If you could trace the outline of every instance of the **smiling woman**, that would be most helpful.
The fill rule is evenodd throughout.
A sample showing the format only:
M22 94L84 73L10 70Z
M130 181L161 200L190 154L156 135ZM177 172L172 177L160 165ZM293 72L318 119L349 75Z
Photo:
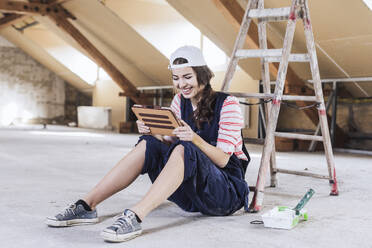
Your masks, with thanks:
M171 106L172 111L183 125L174 129L172 139L168 136L155 136L149 135L149 127L137 120L138 130L142 134L135 148L126 155L84 198L78 201L56 216L48 218L46 223L51 226L66 226L91 223L96 223L98 219L95 207L101 202L117 192L127 187L141 174L148 174L153 184L144 197L135 205L123 211L113 224L102 231L103 240L114 242L122 242L140 235L142 231L141 222L149 213L167 199L173 202L185 211L192 212L200 212L206 215L221 216L230 215L243 207L248 210L248 199L249 189L244 177L250 158L242 140L241 131L243 120L238 100L236 98L223 93L214 92L210 84L213 74L206 64L200 49L190 46L178 48L171 56L169 66L171 70L174 87L179 93L174 96Z

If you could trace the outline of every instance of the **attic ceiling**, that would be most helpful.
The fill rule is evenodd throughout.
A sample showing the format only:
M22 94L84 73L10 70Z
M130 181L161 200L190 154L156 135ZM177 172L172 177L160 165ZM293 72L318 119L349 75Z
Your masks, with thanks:
M325 1L317 0L310 0L309 4L319 63L321 78L372 77L372 62L371 57L372 53L371 32L372 13L361 0L329 0ZM186 1L178 0L167 0L167 2L180 12L191 22L201 30L228 54L232 52L234 41L237 35L239 26L231 16L224 14L218 6L220 2L232 5L229 1L211 0L206 1L190 0ZM275 48L281 48L286 26L285 21L268 24L268 38ZM356 97L372 96L372 83L358 83L358 87L353 83L345 83L345 87ZM259 60L253 59L240 64L241 68L255 79L260 79L260 73ZM293 52L305 52L305 43L302 23L298 21L293 48ZM310 71L307 64L291 63L290 66L297 75L305 81L310 79ZM291 0L265 0L265 8L290 7ZM244 10L248 0L236 0Z
M124 2L129 2L134 0L108 0L104 1L80 0L65 0L59 2L77 19L71 22L134 86L163 85L170 84L169 72L167 68L167 58L153 45L132 27L120 13L126 13L111 8L114 6L125 6ZM329 0L325 1L317 0L311 0L309 3L319 62L321 78L372 77L372 25L372 12L363 4L362 0ZM58 37L59 42L73 47L87 56L91 57L77 42L59 28L49 18L38 15L33 17L37 24L27 28L24 32L16 31L13 26L0 27L0 34L13 43L28 53L43 64L83 91L89 91L92 87L55 59L48 53L48 49L56 45L50 37ZM198 28L218 46L230 56L239 27L228 19L216 5L216 0L135 0L149 4L160 5L166 8L172 7ZM269 39L276 47L280 48L285 28L285 23L272 23L269 27ZM347 89L355 96L360 97L372 94L372 85L368 83L347 83ZM241 67L255 79L259 79L259 62L254 60L242 63ZM299 24L295 36L294 51L303 53L305 46L302 28ZM310 78L309 69L303 64L291 64L291 68L301 79L306 80ZM265 0L265 7L275 8L290 5L290 0ZM248 0L230 0L236 1L244 8ZM133 13L141 14L141 9L133 9ZM23 20L19 19L19 24L12 22L15 26L22 24ZM167 42L166 36L163 42Z

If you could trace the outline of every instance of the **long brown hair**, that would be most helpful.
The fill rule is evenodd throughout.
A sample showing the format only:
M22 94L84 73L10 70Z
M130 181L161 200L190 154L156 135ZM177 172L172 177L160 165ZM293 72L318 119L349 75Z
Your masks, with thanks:
M201 129L202 123L207 121L209 125L212 120L214 113L214 103L216 99L216 94L212 88L210 84L210 79L214 76L213 72L208 68L210 67L206 66L193 66L191 67L195 73L197 77L198 87L204 86L203 90L198 92L199 93L195 96L198 100L197 107L192 117L193 121L195 122L198 129ZM183 58L176 58L172 64L176 65L188 63L187 59Z

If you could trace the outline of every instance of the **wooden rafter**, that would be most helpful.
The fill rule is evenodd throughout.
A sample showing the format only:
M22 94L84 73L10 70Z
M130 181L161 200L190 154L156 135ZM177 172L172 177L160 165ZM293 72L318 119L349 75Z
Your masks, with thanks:
M5 14L5 16L1 18L0 19L0 29L7 27L19 21L26 16L18 14Z
M223 14L230 23L239 29L241 23L245 12L243 8L239 4L236 0L212 0L217 7ZM285 93L290 94L301 94L301 92L297 92L303 87L308 88L303 80L297 76L295 72L288 66L286 81L285 85L289 86L285 88ZM247 45L252 49L259 49L258 26L253 22L251 22L246 41ZM308 109L304 109L305 113L314 124L317 125L319 121L317 110L310 108ZM336 145L342 145L346 139L346 135L340 127L336 125L336 136L339 138L336 141ZM278 73L279 65L276 63L270 63L269 66L270 70L270 74L276 78ZM297 105L302 107L308 105L308 103L301 101L296 101ZM268 40L267 43L269 49L274 48L273 44ZM312 95L314 95L314 91L311 89L307 89ZM330 117L328 116L328 117L330 121Z
M140 93L140 97L143 98L153 98L158 97L161 95L158 93ZM161 97L168 98L172 99L174 95L174 93L170 92L163 92ZM127 97L128 95L124 92L120 92L119 95L121 97Z
M28 0L28 2L33 3L49 4L61 4L72 0Z
M136 88L105 56L84 36L78 29L74 27L70 21L63 17L59 15L51 12L48 16L57 24L57 26L63 30L73 38L93 59L96 63L106 71L110 76L126 93L134 102L139 103L144 103L146 99L140 98L139 92Z
M28 0L28 2L33 3L39 3L50 4L55 3L59 0Z
M73 18L73 16L65 9L59 4L54 3L48 4L37 2L29 2L13 1L7 0L9 1L0 1L0 11L7 13L25 14L42 15L48 15L51 13L57 14L66 18Z

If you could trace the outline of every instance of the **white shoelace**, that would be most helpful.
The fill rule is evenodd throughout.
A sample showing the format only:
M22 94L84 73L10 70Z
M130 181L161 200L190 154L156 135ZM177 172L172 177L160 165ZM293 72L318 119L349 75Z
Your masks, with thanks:
M63 214L65 216L72 215L76 215L76 210L75 212L76 206L75 204L72 204L68 206L65 210Z
M134 227L133 227L131 219L123 214L114 222L115 223L111 226L118 228L123 228L121 229L128 228L132 228L130 229L134 230Z

